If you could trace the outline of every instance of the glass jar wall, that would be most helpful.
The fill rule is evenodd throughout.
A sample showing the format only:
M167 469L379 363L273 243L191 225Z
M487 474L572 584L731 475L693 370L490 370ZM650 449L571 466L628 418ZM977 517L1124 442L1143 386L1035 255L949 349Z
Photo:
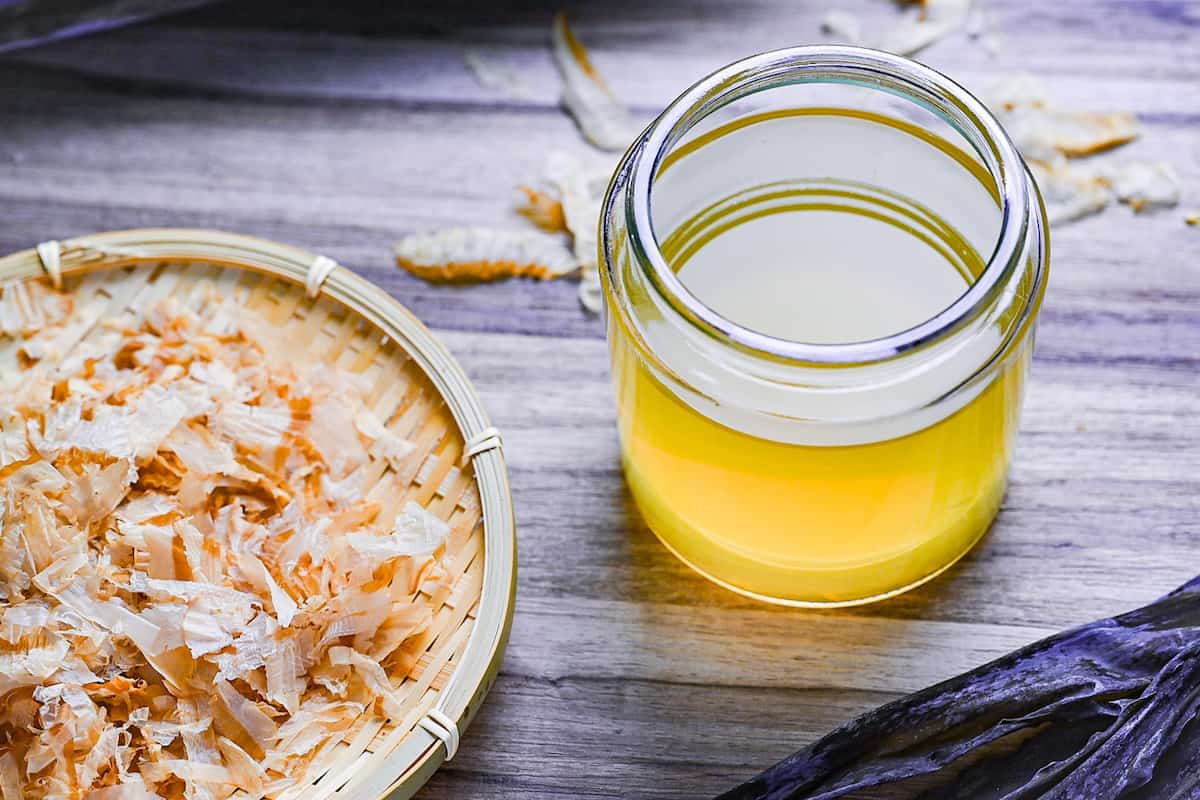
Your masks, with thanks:
M624 463L630 489L649 524L665 545L701 573L735 590L773 601L806 605L850 604L885 597L925 581L961 557L986 531L1002 500L1047 270L1046 219L1032 179L1006 135L982 105L949 79L907 59L859 48L805 47L758 55L713 74L685 93L639 138L617 171L605 203L601 232L602 270Z

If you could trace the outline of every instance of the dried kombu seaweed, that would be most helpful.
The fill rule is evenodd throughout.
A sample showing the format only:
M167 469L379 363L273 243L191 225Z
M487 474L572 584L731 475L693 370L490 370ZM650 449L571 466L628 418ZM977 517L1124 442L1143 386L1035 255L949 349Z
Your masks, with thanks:
M1054 635L976 669L882 707L851 722L725 794L717 800L827 800L845 797L916 798L920 800L1054 798L1058 800L1182 800L1200 797L1200 577L1144 608Z

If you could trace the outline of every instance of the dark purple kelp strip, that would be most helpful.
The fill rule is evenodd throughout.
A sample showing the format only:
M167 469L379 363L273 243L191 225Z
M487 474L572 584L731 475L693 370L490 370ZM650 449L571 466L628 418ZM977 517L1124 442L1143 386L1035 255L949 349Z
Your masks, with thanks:
M1200 584L1200 577L1169 595L1141 609L1054 635L964 674L884 706L849 723L717 799L722 800L830 800L843 797L958 798L1133 800L1200 798Z

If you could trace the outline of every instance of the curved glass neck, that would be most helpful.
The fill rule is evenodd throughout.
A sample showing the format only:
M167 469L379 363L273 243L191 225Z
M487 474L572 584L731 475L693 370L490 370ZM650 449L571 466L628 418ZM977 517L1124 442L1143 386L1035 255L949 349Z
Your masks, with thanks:
M605 203L605 219L620 213L631 254L655 292L682 320L704 334L743 353L798 366L863 365L888 361L902 354L943 341L987 312L1019 269L1027 249L1030 221L1037 200L1024 165L1007 135L983 105L950 79L909 59L861 48L817 46L792 48L758 55L731 65L698 82L673 103L644 133L624 159ZM766 334L733 321L706 304L684 284L661 244L653 210L654 185L680 149L693 146L684 139L700 124L744 98L774 89L823 84L855 86L901 98L933 113L956 131L974 152L994 189L1000 216L998 237L981 271L959 297L934 315L904 330L865 341L842 344L810 343Z

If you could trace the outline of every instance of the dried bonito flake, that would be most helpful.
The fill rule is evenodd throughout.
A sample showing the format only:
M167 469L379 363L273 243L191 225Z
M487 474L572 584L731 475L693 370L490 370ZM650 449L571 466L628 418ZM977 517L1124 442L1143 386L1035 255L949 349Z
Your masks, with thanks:
M590 143L603 150L623 151L633 142L638 130L627 109L619 100L594 66L585 47L575 36L568 23L565 14L559 13L555 18L552 29L553 54L562 79L562 102L579 126L581 132Z
M840 9L829 10L822 18L821 27L824 32L847 44L873 47L903 55L912 55L962 29L972 38L980 41L987 50L994 51L996 47L995 37L989 32L983 0L898 0L896 4L903 13L900 22L883 32L872 36L864 34L859 16Z
M614 166L606 160L584 158L562 152L553 152L549 156L542 181L546 188L546 196L554 198L561 208L564 228L570 234L573 254L580 271L579 301L590 311L598 314L601 302L598 263L599 258L598 231L602 203Z
M430 233L406 236L395 244L395 253L398 264L411 273L431 282L480 282L516 277L529 277L543 280L557 278L574 273L578 268L570 252L558 238L540 232L472 227L447 229Z
M0 284L0 334L12 337L26 337L48 326L58 324L72 311L73 303L69 296L58 293L38 282L14 280Z
M552 233L564 233L568 231L563 205L560 200L542 191L524 185L517 188L526 196L526 203L516 209L520 214L540 229Z
M580 264L594 266L598 258L598 226L602 203L614 166L607 162L598 163L561 152L550 153L545 170L544 180L562 207L565 228L571 235L575 258Z
M518 187L526 199L516 210L538 230L518 230L466 227L409 235L395 244L398 266L430 282L483 282L520 276L542 280L574 275L580 277L579 298L583 307L598 313L601 305L597 234L602 199L614 166L609 160L596 164L587 159L556 153L551 155L545 174L536 182ZM574 36L563 14L557 15L552 26L552 50L563 81L563 104L576 120L585 138L602 150L625 150L637 135L637 126L592 64L584 45ZM502 88L486 61L469 52L465 57L482 84L494 88Z
M1114 165L1082 164L1059 157L1049 162L1030 160L1029 165L1042 191L1049 220L1053 223L1067 222L1102 211L1115 199L1127 204L1137 213L1177 205L1181 198L1181 183L1173 167L1164 162L1129 161Z
M993 87L987 96L988 105L1005 127L1030 167L1042 192L1049 220L1053 223L1069 222L1103 211L1115 199L1127 203L1136 211L1179 204L1181 192L1179 179L1172 167L1167 163L1134 161L1113 165L1102 160L1080 159L1124 145L1141 135L1136 117L1128 113L1097 113L1064 111L1054 108L1041 84L1031 76L1023 74L1010 77Z
M1052 224L1068 222L1101 212L1109 205L1111 198L1110 188L1102 178L1091 171L1074 167L1062 158L1048 163L1029 160L1029 165L1041 191L1048 218Z
M886 33L878 44L879 48L903 55L912 55L941 39L965 27L974 4L981 0L923 0L922 2L901 4L919 6L917 10L907 12L900 24Z
M399 266L431 282L479 282L517 277L548 279L569 276L580 277L580 301L589 311L600 311L600 286L598 268L598 229L601 205L614 166L606 159L552 152L537 186L518 186L528 202L517 211L542 231L477 228L457 228L406 237L395 245ZM570 248L562 235L568 233Z
M988 94L989 105L1026 158L1046 162L1060 156L1071 158L1089 155L1113 148L1131 141L1140 135L1140 128L1135 115L1126 112L1098 113L1064 111L1054 108L1042 84L1029 74L1017 74L997 83Z
M471 280L489 280L521 275L543 278L571 274L580 277L579 297L582 304L590 311L599 313L601 300L598 267L598 229L602 202L614 166L606 159L582 157L557 151L551 153L537 187L523 186L517 188L526 196L527 203L516 210L539 228L550 233L567 233L570 241L569 270L563 267L548 273L540 268L528 270L499 269L494 261L480 261L486 257L494 258L508 239L537 242L539 247L547 236L529 231L521 233L487 231L487 237L476 233L478 250L470 250L457 243L464 235L461 231L445 231L418 240L412 237L404 241L406 251L424 248L419 257L430 263L440 260L441 268L423 273L402 262L404 267L429 280L445 280L442 274L462 275L469 271ZM430 246L435 239L440 243L454 242L458 252L453 261L444 245ZM563 241L555 238L556 251ZM414 255L410 253L405 258L411 262ZM499 262L508 267L511 262Z
M145 800L152 798L274 797L288 790L321 749L380 718L402 713L396 688L412 664L403 643L426 628L434 613L426 594L449 579L441 563L450 526L413 501L385 520L365 497L366 479L414 468L415 447L374 414L356 377L326 367L299 373L268 361L269 342L214 298L194 313L167 299L136 316L106 320L65 358L25 365L0 412L0 799L14 800ZM56 337L74 323L70 298L32 282L6 284L0 297L5 333L30 342Z
M1155 207L1178 205L1181 194L1181 184L1179 176L1171 165L1165 162L1135 162L1126 163L1104 173L1104 177L1108 182L1119 200L1131 206L1136 213Z

